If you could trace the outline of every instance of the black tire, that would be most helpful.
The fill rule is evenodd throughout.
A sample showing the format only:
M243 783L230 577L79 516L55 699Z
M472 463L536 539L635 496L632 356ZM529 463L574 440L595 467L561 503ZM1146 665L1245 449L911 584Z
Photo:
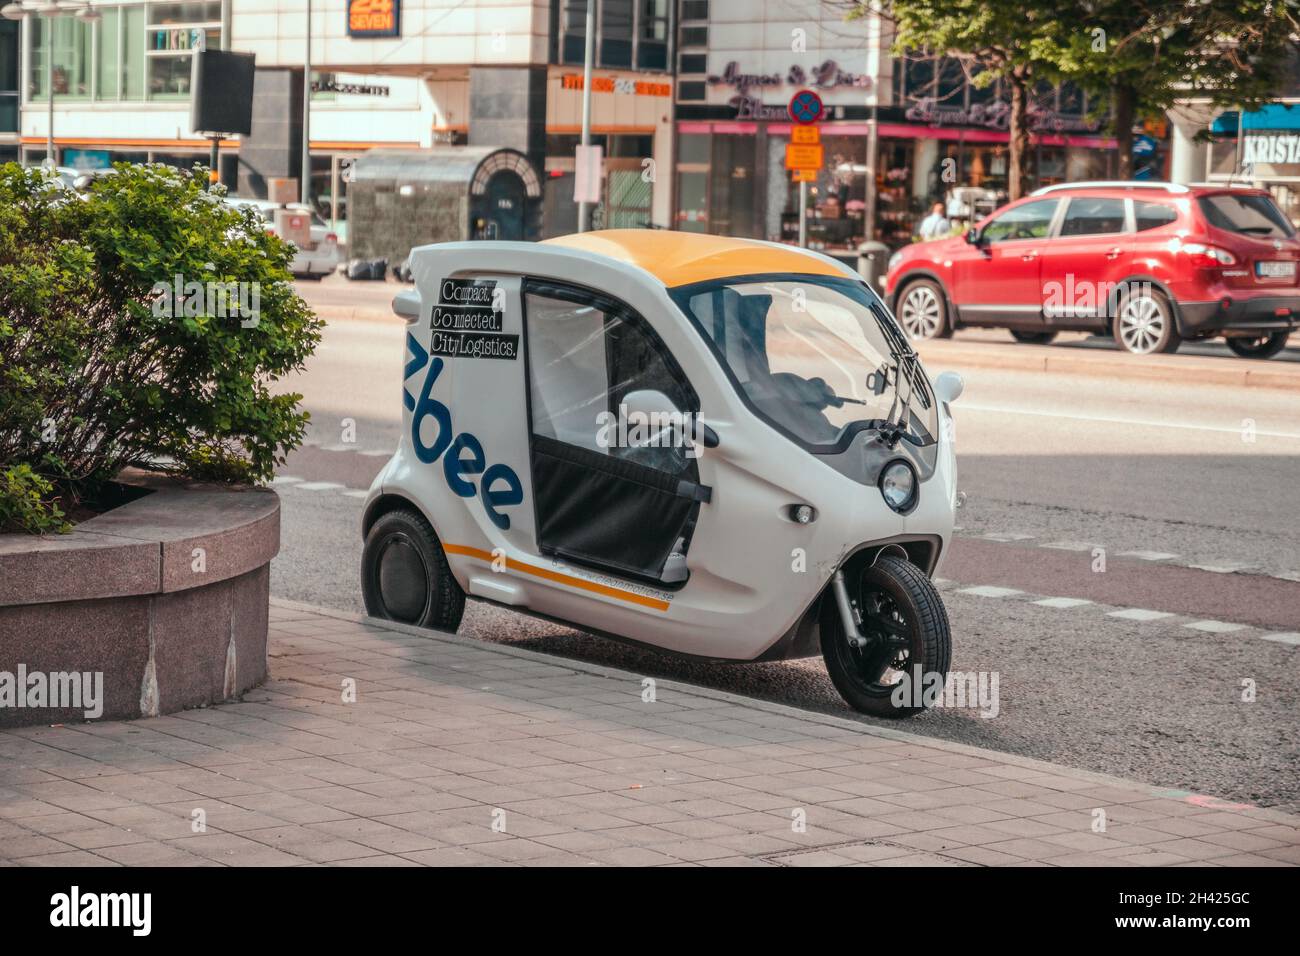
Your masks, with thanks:
M854 709L877 717L898 718L912 716L926 708L918 687L910 702L894 703L895 684L880 682L887 667L903 670L910 681L918 664L923 675L940 674L940 689L951 662L951 633L945 606L931 581L918 567L895 555L882 555L853 582L849 582L849 594L864 612L862 631L868 636L883 636L884 632L873 628L871 609L877 597L883 599L878 607L885 611L890 603L903 620L893 622L906 648L885 650L876 644L861 649L850 646L835 600L829 594L823 605L821 621L822 652L830 678L842 697Z
M1119 298L1112 323L1113 338L1122 349L1132 354L1175 353L1183 341L1176 328L1176 320L1172 306L1166 297L1158 290L1139 284L1126 288Z
M1012 329L1010 333L1017 342L1028 344L1048 344L1056 338L1058 333L1054 331L1046 332L1031 332L1016 330Z
M907 283L901 288L895 300L897 322L910 340L923 340L941 338L950 338L953 334L953 327L944 290L937 282L929 279L918 279Z
M377 520L366 536L362 558L362 589L367 613L374 617L455 633L464 614L465 594L451 573L439 539L427 520L417 512L404 508L386 513Z
M1281 331L1255 338L1235 337L1229 337L1225 340L1229 348L1238 356L1255 359L1268 359L1278 354L1285 346L1289 337L1289 331Z

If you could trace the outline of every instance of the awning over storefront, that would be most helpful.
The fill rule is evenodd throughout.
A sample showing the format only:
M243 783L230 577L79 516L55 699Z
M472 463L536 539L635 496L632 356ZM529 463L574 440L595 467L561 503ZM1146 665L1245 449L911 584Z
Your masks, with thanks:
M1241 115L1240 126L1244 131L1259 130L1285 130L1300 129L1300 103L1294 104L1269 104L1259 110L1247 112ZM1214 135L1235 137L1238 129L1238 111L1228 111L1219 115L1211 125L1211 131Z

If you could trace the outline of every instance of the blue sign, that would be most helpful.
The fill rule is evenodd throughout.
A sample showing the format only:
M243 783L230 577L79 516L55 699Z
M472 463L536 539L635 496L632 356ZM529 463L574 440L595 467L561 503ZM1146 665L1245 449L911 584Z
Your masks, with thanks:
M824 109L822 100L818 94L811 90L805 89L797 92L790 101L788 107L788 112L792 120L801 124L809 124L814 123L821 118Z

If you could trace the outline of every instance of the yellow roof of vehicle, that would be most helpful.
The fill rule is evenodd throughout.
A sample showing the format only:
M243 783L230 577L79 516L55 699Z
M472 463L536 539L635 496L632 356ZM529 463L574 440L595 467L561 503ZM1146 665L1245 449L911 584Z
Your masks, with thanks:
M775 246L751 240L676 231L640 229L615 229L551 238L544 243L606 256L643 269L656 277L670 288L703 281L739 276L777 273L842 276L843 272L833 263L791 247Z

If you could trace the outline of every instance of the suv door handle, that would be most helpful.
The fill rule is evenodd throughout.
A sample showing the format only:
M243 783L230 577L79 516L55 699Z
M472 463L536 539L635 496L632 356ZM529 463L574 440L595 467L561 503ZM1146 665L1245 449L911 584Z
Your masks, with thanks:
M1022 261L1029 262L1035 260L1038 256L1038 250L1032 250L1022 255Z
M1122 249L1119 247L1115 247L1106 252L1106 258L1109 260L1113 260L1119 257L1122 253Z

